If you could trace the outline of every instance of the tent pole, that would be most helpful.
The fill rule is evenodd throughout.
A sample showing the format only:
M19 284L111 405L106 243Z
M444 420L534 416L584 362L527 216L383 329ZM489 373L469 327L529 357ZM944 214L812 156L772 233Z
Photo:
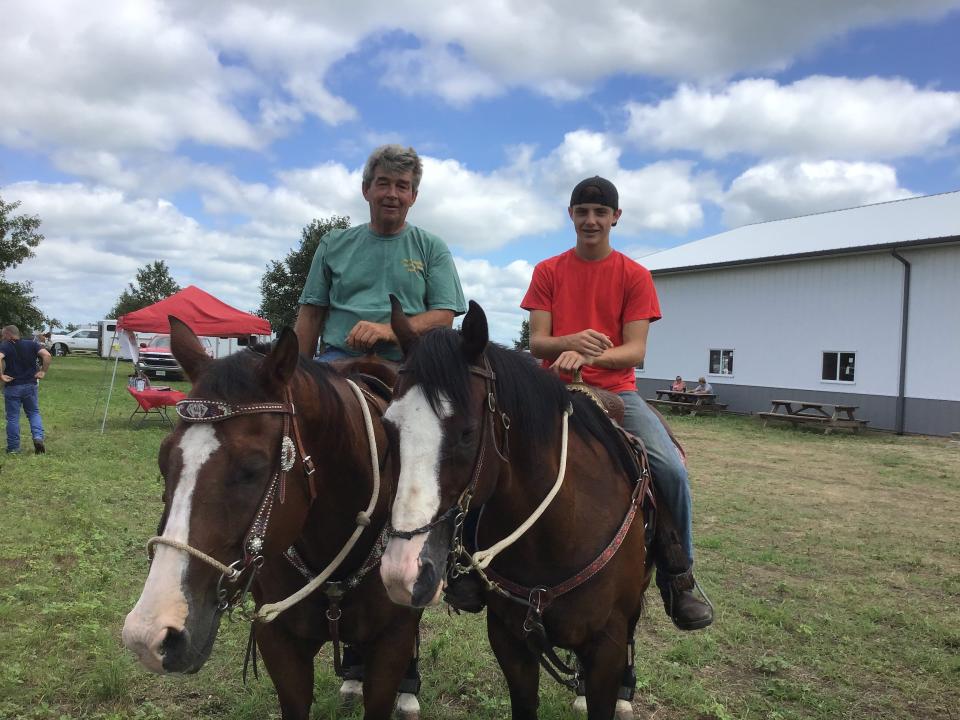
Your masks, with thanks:
M104 414L101 426L101 434L104 434L106 420L108 412L116 375L119 362L119 353L116 354L115 364L105 404Z
M92 413L93 418L95 419L99 405L99 403L103 395L103 388L104 378L108 372L108 363L105 362L98 385L98 390L97 395ZM117 340L119 331L115 329L110 346L112 352L113 344ZM109 362L109 352L107 359ZM118 352L118 358L119 356L119 350Z

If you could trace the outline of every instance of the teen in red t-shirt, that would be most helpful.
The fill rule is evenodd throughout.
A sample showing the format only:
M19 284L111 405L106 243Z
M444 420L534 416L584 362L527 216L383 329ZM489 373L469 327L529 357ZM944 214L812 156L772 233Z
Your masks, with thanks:
M585 383L618 393L625 403L624 427L645 442L659 498L665 501L682 536L680 544L687 559L685 567L667 563L661 552L657 558L657 582L668 614L680 630L696 630L710 625L713 618L712 607L694 594L692 520L692 507L686 470L661 420L637 393L634 369L645 357L649 325L662 317L650 272L610 246L610 231L622 214L615 185L602 177L583 179L573 190L568 211L577 235L576 247L538 264L521 306L530 312L530 348L533 355L568 379L579 368Z

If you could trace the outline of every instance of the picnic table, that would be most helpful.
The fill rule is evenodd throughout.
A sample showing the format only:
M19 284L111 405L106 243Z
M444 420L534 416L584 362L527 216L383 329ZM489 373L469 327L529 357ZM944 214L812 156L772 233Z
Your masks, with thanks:
M829 434L834 429L850 429L856 433L870 421L855 418L855 412L859 406L844 404L797 400L773 399L770 411L757 413L763 420L764 428L770 420L777 420L790 422L794 427L801 424L816 425L824 427L825 434Z
M127 390L133 396L137 403L136 407L127 422L132 422L135 415L142 415L137 425L141 425L151 415L157 415L160 420L172 426L172 422L167 413L167 407L175 406L177 402L186 398L186 394L168 387L153 387L140 390L128 386Z
M647 398L648 402L658 407L662 407L675 412L682 412L686 411L693 416L700 414L716 414L726 408L726 404L716 403L717 395L713 393L697 393L682 391L675 391L671 389L656 390L657 399Z

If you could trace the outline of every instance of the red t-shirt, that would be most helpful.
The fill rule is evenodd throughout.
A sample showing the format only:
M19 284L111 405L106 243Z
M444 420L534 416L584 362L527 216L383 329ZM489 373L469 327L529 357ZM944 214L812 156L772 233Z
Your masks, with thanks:
M522 309L549 311L552 316L552 335L556 337L573 334L589 328L608 335L615 346L623 345L623 327L626 323L646 319L652 322L660 319L661 315L655 288L649 270L616 250L600 261L583 261L572 249L536 264L529 289L521 302ZM583 380L588 384L615 392L637 390L633 368L607 369L585 365L582 369ZM542 365L547 368L553 362L544 360Z

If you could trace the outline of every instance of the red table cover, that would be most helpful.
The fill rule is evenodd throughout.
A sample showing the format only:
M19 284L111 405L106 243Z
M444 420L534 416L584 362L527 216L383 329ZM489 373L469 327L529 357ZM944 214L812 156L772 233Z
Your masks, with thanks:
M146 411L155 408L174 405L179 401L187 397L185 393L175 390L169 390L147 389L139 391L132 387L128 387L127 390L137 401L141 408Z

